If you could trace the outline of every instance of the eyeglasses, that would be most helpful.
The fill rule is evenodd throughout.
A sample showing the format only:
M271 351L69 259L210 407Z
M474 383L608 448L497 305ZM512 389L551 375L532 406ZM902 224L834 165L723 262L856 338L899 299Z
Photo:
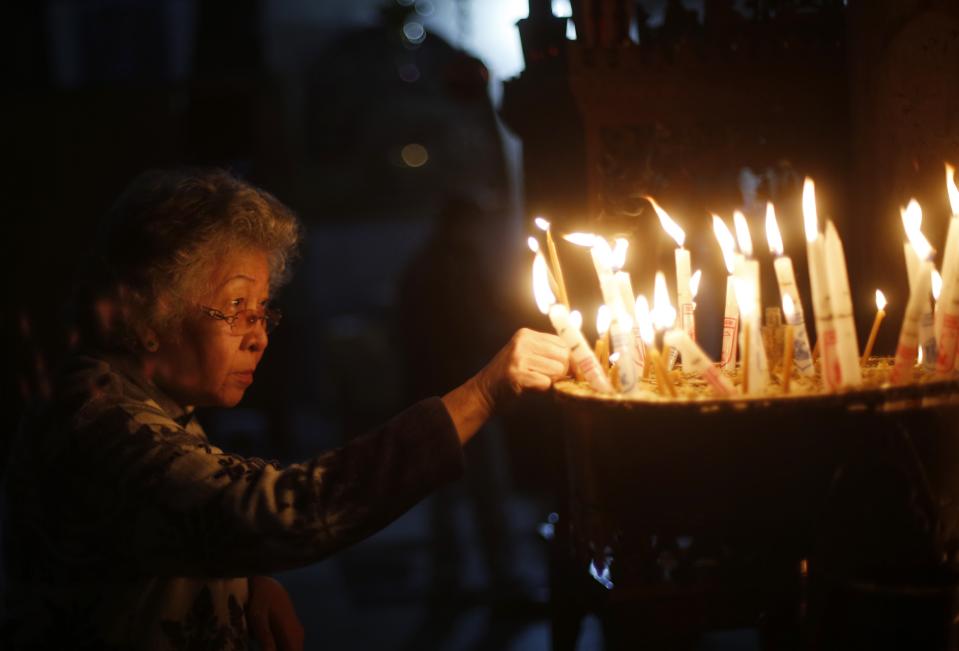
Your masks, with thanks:
M266 333L271 333L279 323L282 316L279 310L272 308L263 308L262 312L250 309L239 311L233 314L226 314L219 310L205 306L199 306L205 315L213 319L226 322L229 326L233 335L240 336L248 334L262 321Z

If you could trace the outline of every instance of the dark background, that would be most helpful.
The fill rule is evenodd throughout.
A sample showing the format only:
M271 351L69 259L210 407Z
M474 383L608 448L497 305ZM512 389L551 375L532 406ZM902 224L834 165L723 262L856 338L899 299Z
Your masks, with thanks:
M805 173L817 178L822 216L834 218L844 239L861 340L872 322L874 288L884 288L891 305L876 351L891 354L907 295L898 207L916 195L927 212L924 230L935 247L943 244L948 214L941 162L959 159L959 4L953 0L745 1L553 2L556 14L577 13L577 41L566 40L570 25L543 12L550 3L519 0L101 0L16 3L2 11L3 100L0 107L7 340L4 431L14 428L24 402L43 396L45 378L70 345L64 309L75 267L92 240L97 220L128 181L145 168L189 164L224 166L274 193L302 216L307 234L294 280L278 298L286 316L241 407L204 415L211 436L228 449L292 461L339 444L420 397L446 391L475 371L518 326L548 327L532 306L524 241L534 214L546 214L560 230L592 229L633 238L629 267L638 291L650 292L654 269L672 270L672 245L638 195L652 192L686 229L694 267L704 268L698 318L703 346L716 357L724 274L706 214L744 206L753 219L753 240L764 266L764 303L777 301L759 209L740 194L740 172L747 167L759 178L760 195L776 199L783 234L808 302L797 187ZM281 577L294 595L310 648L546 648L546 542L540 532L562 482L552 413L546 400L531 400L488 427L470 447L467 479L436 495L382 533L322 564ZM598 298L586 256L560 243L576 305L584 311L588 335ZM707 638L703 647L754 648L750 632ZM595 626L588 625L580 647L600 645Z

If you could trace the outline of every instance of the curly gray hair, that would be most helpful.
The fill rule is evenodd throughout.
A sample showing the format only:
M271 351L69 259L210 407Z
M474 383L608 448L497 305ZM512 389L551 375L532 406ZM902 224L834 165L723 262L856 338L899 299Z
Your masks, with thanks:
M267 254L272 290L288 280L290 266L302 232L295 214L270 194L222 170L196 170L147 171L136 178L119 197L102 225L93 261L80 286L80 332L97 346L131 352L138 349L137 333L142 327L174 331L201 291L215 262L230 251L253 250Z

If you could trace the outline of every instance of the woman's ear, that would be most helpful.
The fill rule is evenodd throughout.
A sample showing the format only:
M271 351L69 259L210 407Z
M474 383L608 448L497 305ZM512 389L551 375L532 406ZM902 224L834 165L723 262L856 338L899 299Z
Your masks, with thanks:
M158 351L160 346L159 338L155 330L151 328L145 327L137 330L137 338L140 344L145 351L149 353L154 353Z

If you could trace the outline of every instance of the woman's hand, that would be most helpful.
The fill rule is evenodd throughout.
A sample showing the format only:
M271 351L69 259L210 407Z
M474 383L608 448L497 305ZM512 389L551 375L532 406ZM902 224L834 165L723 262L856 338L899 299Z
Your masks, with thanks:
M246 614L248 627L251 635L259 644L262 651L302 651L304 647L304 630L297 616L290 597L281 584L272 578L264 576L254 576L249 579L249 601Z
M486 366L472 378L443 397L443 401L457 429L461 442L465 443L489 417L497 405L528 390L546 391L555 380L566 376L569 366L569 349L559 336L521 328Z

